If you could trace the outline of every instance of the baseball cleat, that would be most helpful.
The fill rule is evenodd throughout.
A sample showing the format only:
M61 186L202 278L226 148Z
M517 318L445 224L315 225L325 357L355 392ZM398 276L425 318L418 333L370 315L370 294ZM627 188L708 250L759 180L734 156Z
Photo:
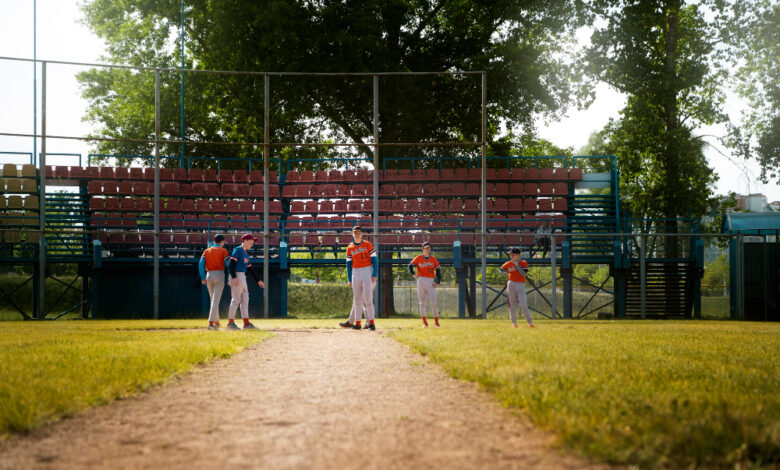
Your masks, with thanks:
M362 329L360 325L355 324L350 327L354 330L358 330L358 331Z
M514 328L518 328L518 325L516 324L513 325Z
M243 326L243 330L257 330L258 328L250 322Z
M220 328L218 324L214 325L210 325L208 326L208 330L219 330Z
M535 328L535 325L534 324L530 324L529 327L531 328Z
M364 329L369 329L369 325L370 326L368 323L364 325L363 328Z
M228 323L226 329L231 330L240 330L240 328L234 323Z
M370 324L368 327L369 329L373 331L376 330L375 324Z
M423 323L422 328L428 328L428 324L424 324Z
M339 323L339 326L343 328L352 328L353 326L353 324L347 321L348 322L343 322Z

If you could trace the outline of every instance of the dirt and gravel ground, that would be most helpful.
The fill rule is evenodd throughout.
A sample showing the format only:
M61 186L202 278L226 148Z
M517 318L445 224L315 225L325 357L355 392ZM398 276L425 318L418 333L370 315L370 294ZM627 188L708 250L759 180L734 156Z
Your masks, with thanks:
M194 372L144 394L92 410L0 443L0 468L167 468L332 468L337 469L438 468L545 468L602 468L552 446L552 436L530 426L526 420L507 411L476 386L451 379L442 370L379 331L321 330L278 330L272 338L229 359L198 367Z

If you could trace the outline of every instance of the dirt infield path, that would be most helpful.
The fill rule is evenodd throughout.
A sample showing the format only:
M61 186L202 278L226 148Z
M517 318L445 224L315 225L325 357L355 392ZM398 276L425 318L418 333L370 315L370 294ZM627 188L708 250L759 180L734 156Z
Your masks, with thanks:
M263 468L332 468L336 469L437 468L585 468L589 462L551 447L552 437L529 426L525 420L510 414L474 385L457 381L401 344L377 332L338 330L292 330L276 332L274 337L225 361L218 361L143 395L92 409L77 416L0 443L0 468Z

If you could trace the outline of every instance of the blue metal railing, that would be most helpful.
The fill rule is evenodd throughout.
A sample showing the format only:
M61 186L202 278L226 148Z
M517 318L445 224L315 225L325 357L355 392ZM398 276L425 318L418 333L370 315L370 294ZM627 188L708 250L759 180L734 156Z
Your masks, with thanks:
M34 159L33 155L35 155L31 152L27 152L7 151L0 151L0 155L24 155L28 156L30 164L34 164Z

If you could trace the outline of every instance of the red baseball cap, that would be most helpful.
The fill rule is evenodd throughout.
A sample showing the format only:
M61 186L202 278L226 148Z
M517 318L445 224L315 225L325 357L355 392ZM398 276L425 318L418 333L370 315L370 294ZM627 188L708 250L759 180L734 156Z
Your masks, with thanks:
M250 240L258 241L258 238L250 234L245 234L241 237L241 241Z

